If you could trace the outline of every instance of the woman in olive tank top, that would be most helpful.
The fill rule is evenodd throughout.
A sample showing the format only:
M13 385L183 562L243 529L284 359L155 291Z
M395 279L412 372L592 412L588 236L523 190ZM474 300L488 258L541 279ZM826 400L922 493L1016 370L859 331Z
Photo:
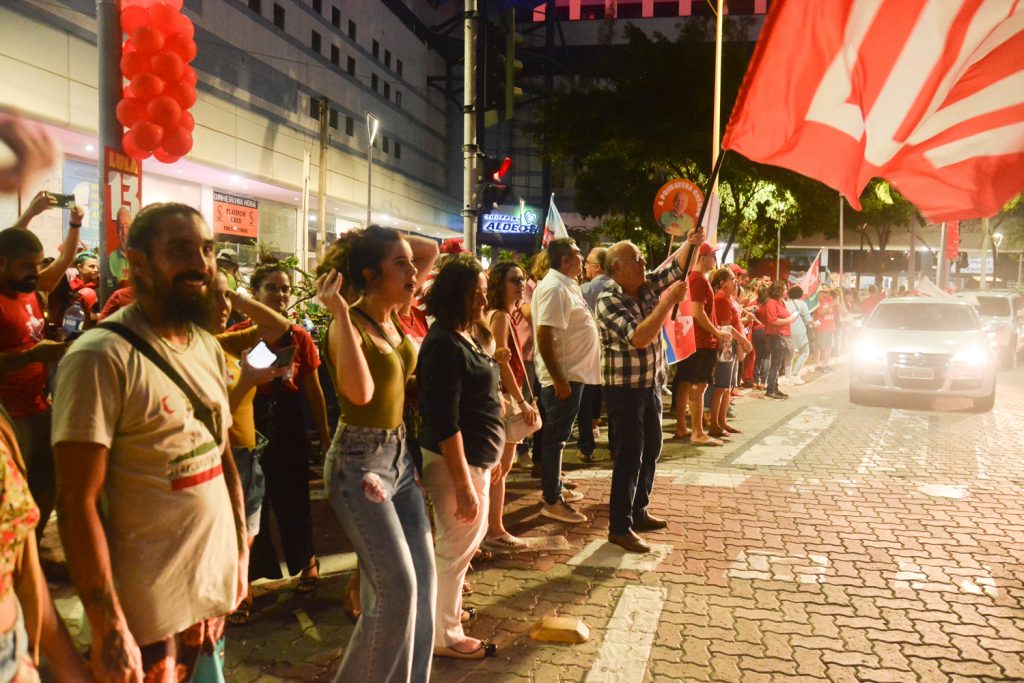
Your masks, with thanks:
M335 678L339 681L428 681L430 672L433 637L433 610L436 583L431 532L423 495L416 483L413 462L407 448L403 420L404 386L415 370L416 350L397 324L395 310L409 303L437 256L437 246L429 240L403 236L393 229L372 226L346 235L331 250L321 269L331 269L317 281L317 298L333 315L326 342L327 358L337 390L342 415L325 462L325 485L333 507L360 560L362 613ZM350 307L340 294L343 282L362 294Z

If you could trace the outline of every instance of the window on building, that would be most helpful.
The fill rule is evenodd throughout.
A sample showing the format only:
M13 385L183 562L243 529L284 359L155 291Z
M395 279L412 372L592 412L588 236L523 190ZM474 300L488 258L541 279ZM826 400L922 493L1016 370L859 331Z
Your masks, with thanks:
M311 32L311 47L315 52L320 53L321 49L321 37L320 33L315 30Z
M403 76L403 64L402 60L398 59L397 61L396 59L396 71L398 76L401 77Z
M382 136L382 149L384 153L390 153L390 142L388 136Z
M338 46L332 44L330 52L330 59L333 65L338 66L340 65L340 50Z
M391 91L390 84L384 81L383 86L383 94L385 98L390 100L390 95Z
M338 129L339 122L339 118L337 110L331 108L329 112L329 126L334 129Z
M356 40L357 28L355 22L349 19L348 24L348 35L351 40Z
M341 15L340 10L336 7L332 6L331 19L332 25L336 28L341 29Z
M375 38L372 42L372 53L373 57L379 59L380 53L380 44Z
M318 13L318 14L322 14L323 8L322 4L322 0L312 0L312 4L314 11Z
M320 100L318 96L311 95L309 99L309 114L311 118L319 119L319 115Z
M394 145L394 157L400 159L401 157L401 143L395 140Z
M377 74L372 74L371 79L371 86L374 91L378 91L379 85L379 79Z
M248 5L249 9L258 14L262 14L262 0L248 0Z
M354 76L356 75L356 63L354 57L348 55L347 60L347 65L346 69L349 75Z
M350 116L346 116L345 127L345 131L348 136L354 136L354 119Z
M390 68L391 66L392 56L390 50L385 49L384 55L384 59L386 67Z
M273 21L276 26L281 29L285 29L285 9L280 5L275 2L273 10Z
M395 92L395 104L400 107L402 106L402 93L401 91L396 89Z

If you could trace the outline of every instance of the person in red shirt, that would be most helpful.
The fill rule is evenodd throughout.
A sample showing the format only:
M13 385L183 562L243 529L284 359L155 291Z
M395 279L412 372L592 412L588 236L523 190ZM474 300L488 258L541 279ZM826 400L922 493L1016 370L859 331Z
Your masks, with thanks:
M308 441L306 436L303 398L319 432L321 455L325 454L330 445L325 399L317 372L321 360L311 335L301 326L293 325L279 341L267 345L275 352L291 346L295 348L291 368L283 377L259 388L254 403L256 427L269 441L261 459L266 485L264 506L272 506L279 528L289 574L300 574L298 592L309 593L316 589L319 577L318 564L314 550L308 476ZM267 263L256 268L250 277L250 288L256 300L286 316L291 298L291 281L288 268L278 263ZM282 578L269 524L261 524L261 529L253 544L250 566L250 580L261 578ZM252 320L230 327L229 332L252 326Z
M722 441L705 433L703 426L704 394L713 377L716 362L719 340L726 341L732 336L717 325L713 304L714 296L707 274L715 268L717 247L706 241L699 248L694 268L687 278L690 295L696 345L696 352L679 363L674 381L677 422L674 437L679 438L689 438L693 445L722 446ZM686 429L684 417L688 406L691 417L691 430Z
M829 292L822 292L819 298L819 304L812 315L817 325L815 331L816 361L818 372L826 372L831 369L829 365L836 328L837 306Z
M880 291L874 284L868 286L868 296L861 301L860 306L860 312L865 318L870 315L874 309L885 297L884 291Z
M728 424L728 411L731 400L731 390L734 385L737 347L741 347L746 351L751 350L751 345L744 334L742 322L737 307L732 300L736 293L737 285L736 277L730 268L722 268L715 272L711 279L711 286L715 291L713 307L716 321L724 328L728 326L731 338L721 341L713 379L714 387L711 408L711 428L708 434L716 438L726 437L742 431Z
M775 399L785 399L789 397L778 389L779 374L782 368L788 361L791 354L791 344L789 340L791 333L791 324L798 318L799 313L790 314L783 301L783 297L786 290L786 283L779 281L772 284L768 291L768 300L764 306L765 324L765 332L770 362L768 373L767 388L765 397Z

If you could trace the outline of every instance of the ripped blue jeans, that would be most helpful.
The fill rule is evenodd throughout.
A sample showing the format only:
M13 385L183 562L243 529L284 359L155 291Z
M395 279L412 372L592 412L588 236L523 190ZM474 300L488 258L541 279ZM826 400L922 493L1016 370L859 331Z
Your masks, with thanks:
M325 462L325 484L333 509L357 553L362 574L360 601L363 610L334 681L429 681L433 645L436 580L431 531L422 490L416 485L414 464L406 446L404 426L389 430L339 424Z

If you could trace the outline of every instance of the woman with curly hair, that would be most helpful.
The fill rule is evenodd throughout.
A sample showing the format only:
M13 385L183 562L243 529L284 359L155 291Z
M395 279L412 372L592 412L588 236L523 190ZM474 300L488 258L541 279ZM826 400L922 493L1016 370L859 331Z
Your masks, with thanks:
M516 262L506 261L493 265L488 274L487 283L488 312L487 321L496 341L502 391L506 413L520 409L527 424L534 425L539 418L538 408L525 396L524 387L528 387L522 347L512 318L523 302L526 276ZM493 550L512 551L524 548L526 543L508 532L503 525L503 513L505 498L505 481L512 466L518 442L506 440L499 465L494 469L490 489L490 508L485 546Z
M362 577L360 587L362 612L334 680L339 681L428 681L434 637L435 575L429 523L423 493L416 484L415 468L407 446L403 415L405 387L416 368L417 350L398 322L396 312L408 304L438 255L437 245L429 240L401 235L397 230L376 226L351 233L331 251L320 270L330 269L317 280L317 297L333 317L327 332L326 357L338 394L340 421L325 462L325 484L333 509L357 553ZM341 293L346 284L360 295L351 305Z

